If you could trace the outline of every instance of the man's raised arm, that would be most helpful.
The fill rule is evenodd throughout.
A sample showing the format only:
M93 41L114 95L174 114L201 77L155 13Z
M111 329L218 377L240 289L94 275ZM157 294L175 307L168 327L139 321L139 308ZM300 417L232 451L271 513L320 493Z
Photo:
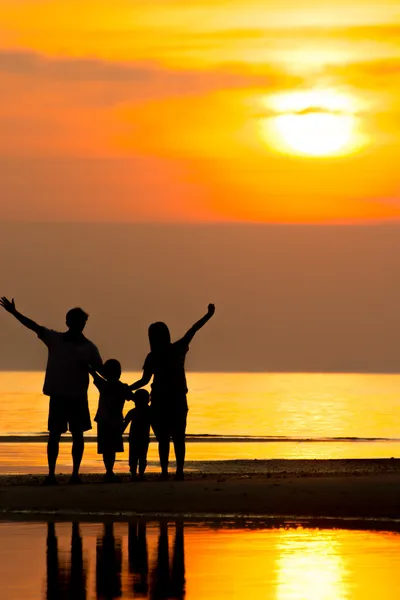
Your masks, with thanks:
M10 300L3 296L0 300L0 304L5 310L11 314L23 325L37 334L41 331L42 327L32 320L18 312L16 309L14 299Z

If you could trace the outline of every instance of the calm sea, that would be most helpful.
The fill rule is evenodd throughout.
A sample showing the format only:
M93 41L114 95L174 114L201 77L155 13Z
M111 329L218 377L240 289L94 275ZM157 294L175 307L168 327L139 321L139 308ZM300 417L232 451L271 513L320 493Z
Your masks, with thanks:
M189 373L188 461L285 458L387 458L400 456L400 375L328 374L301 374ZM0 377L0 472L18 473L43 471L46 464L44 443L47 424L48 399L41 394L44 373L32 372L1 372ZM83 466L84 470L95 471L103 468L96 451L94 428L88 435ZM70 464L70 443L61 444L59 464L60 470ZM150 470L157 467L156 443L152 443L149 450ZM90 386L91 415L95 414L97 399L96 388ZM127 470L127 451L119 457L117 470ZM139 373L124 373L123 380L129 383L137 380ZM127 410L133 405L127 402Z
M398 598L400 586L400 534L392 532L315 529L294 525L266 528L230 527L217 524L210 527L192 524L146 522L118 523L44 523L2 522L0 526L0 575L2 598L9 600L102 600L116 598L132 599L231 600L248 598L269 600L386 600Z

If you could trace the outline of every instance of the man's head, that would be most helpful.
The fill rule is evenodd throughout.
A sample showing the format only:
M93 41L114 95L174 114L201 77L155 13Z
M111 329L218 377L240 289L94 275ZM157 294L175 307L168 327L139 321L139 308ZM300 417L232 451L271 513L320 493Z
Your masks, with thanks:
M80 308L76 307L78 308L73 308L68 311L66 315L66 324L69 330L77 333L81 333L84 329L88 318L88 314Z

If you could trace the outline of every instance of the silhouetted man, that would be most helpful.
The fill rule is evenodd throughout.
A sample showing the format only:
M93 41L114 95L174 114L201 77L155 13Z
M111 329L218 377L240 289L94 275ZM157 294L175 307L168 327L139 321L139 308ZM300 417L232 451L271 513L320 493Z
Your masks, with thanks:
M84 449L84 441L83 432L91 429L91 422L89 410L87 393L89 382L88 365L98 372L102 367L102 361L97 347L84 336L83 331L89 316L80 308L74 308L68 311L66 318L67 332L62 333L42 327L17 311L14 302L2 296L0 304L27 328L35 332L48 348L48 359L43 392L50 397L48 424L49 436L47 450L49 474L44 483L48 485L56 485L55 469L59 451L59 443L61 435L69 429L73 439L72 447L73 469L70 483L80 483L79 471Z
M48 522L47 527L47 573L46 600L86 600L87 596L86 584L87 576L87 566L83 556L82 541L78 523L72 523L71 548L70 560L60 562L59 558L58 541L54 522Z

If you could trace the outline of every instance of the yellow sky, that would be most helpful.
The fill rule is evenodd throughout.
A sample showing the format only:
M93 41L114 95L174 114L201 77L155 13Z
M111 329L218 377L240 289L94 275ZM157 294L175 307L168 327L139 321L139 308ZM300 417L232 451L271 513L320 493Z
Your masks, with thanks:
M397 218L400 214L397 156L399 152L400 8L398 1L334 0L279 1L233 0L155 1L150 3L128 0L0 0L0 160L8 167L0 170L0 183L7 191L7 206L12 205L11 218L22 219L26 216L26 190L40 190L42 200L37 219L65 219L66 210L53 201L54 190L69 180L68 161L82 160L81 172L74 171L74 187L79 195L73 201L87 209L78 211L71 205L71 219L98 218L105 220L246 220L284 222L342 222ZM36 162L48 159L56 166L51 187ZM98 171L98 178L87 178L85 165L100 158L107 167ZM130 171L121 183L121 161L128 161Z

